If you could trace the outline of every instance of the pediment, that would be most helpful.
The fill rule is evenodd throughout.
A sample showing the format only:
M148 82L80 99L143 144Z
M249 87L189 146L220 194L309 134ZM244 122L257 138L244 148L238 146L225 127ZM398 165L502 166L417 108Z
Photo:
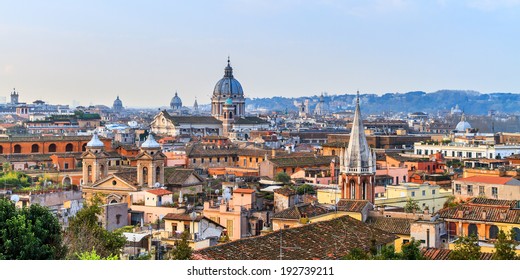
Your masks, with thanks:
M99 180L90 186L90 188L101 190L123 191L139 191L138 186L136 186L114 175L110 175L105 178Z

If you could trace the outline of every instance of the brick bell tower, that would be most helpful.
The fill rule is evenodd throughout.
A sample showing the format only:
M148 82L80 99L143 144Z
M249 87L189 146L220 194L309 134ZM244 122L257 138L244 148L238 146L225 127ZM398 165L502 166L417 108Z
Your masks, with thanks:
M355 112L348 147L342 150L340 156L340 165L339 186L341 189L341 198L355 200L369 200L373 205L374 201L376 163L375 153L368 145L364 131L364 128L360 111L359 98L359 90L357 95Z

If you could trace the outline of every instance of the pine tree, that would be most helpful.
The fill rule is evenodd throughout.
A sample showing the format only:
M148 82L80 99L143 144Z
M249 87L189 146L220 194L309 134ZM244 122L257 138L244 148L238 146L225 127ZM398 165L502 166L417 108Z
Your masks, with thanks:
M188 231L184 231L181 236L181 240L177 245L172 251L172 259L177 260L189 260L191 259L192 249L189 245L189 241L188 241L190 233Z
M498 234L496 243L495 244L495 252L492 259L499 260L514 260L519 259L515 251L515 248L517 244L515 240L515 233L512 229L508 235L504 231L500 230Z

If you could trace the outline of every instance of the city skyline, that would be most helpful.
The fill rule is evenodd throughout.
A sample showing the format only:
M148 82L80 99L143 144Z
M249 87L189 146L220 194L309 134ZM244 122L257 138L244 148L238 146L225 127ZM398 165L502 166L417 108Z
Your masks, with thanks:
M0 88L7 101L13 88L20 92L20 101L30 103L38 99L57 104L72 104L74 99L80 105L98 104L111 105L118 94L126 107L166 107L177 90L185 106L192 106L196 96L199 104L208 104L215 84L223 75L229 54L235 77L243 84L245 96L250 98L280 96L292 97L317 95L322 92L337 94L360 92L379 94L419 90L430 92L443 89L475 90L481 92L520 92L513 70L520 60L516 52L518 44L520 0L488 1L484 0L415 2L406 0L336 1L308 1L228 1L216 2L204 1L193 3L157 1L145 6L135 2L73 2L60 1L0 4L0 35L6 43L0 46L0 52L4 54L0 62Z

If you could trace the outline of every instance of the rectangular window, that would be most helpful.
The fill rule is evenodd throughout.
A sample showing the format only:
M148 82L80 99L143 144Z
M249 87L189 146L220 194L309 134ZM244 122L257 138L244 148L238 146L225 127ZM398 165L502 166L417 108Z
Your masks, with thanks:
M479 186L479 194L480 196L484 196L485 194L485 190L484 186Z
M492 187L492 194L493 198L498 198L498 188L496 187Z
M226 225L227 232L229 237L232 238L233 236L233 220L227 220Z
M193 162L194 163L196 163L196 159L194 157Z
M432 190L432 195L435 195L435 190Z
M412 198L413 197L415 197L415 192L413 190L411 193Z
M201 163L204 163L204 158L201 158Z
M471 185L467 185L467 189L468 195L473 195L473 186Z
M64 163L64 169L68 169L69 168L69 164L68 163Z
M172 231L177 231L177 227L178 227L177 223L172 223Z
M462 193L461 192L461 185L460 184L456 184L455 187L455 192L458 194Z
M212 158L209 158L209 162L211 163L212 162Z
M220 158L218 156L217 158L217 162L219 163L220 162Z
M425 196L426 195L426 191L424 189L422 192L422 196Z
M254 159L256 160L256 163L258 163L258 158Z
M252 157L250 157L249 160L249 162L252 162Z
M223 158L225 159L225 162L228 162L228 157Z

